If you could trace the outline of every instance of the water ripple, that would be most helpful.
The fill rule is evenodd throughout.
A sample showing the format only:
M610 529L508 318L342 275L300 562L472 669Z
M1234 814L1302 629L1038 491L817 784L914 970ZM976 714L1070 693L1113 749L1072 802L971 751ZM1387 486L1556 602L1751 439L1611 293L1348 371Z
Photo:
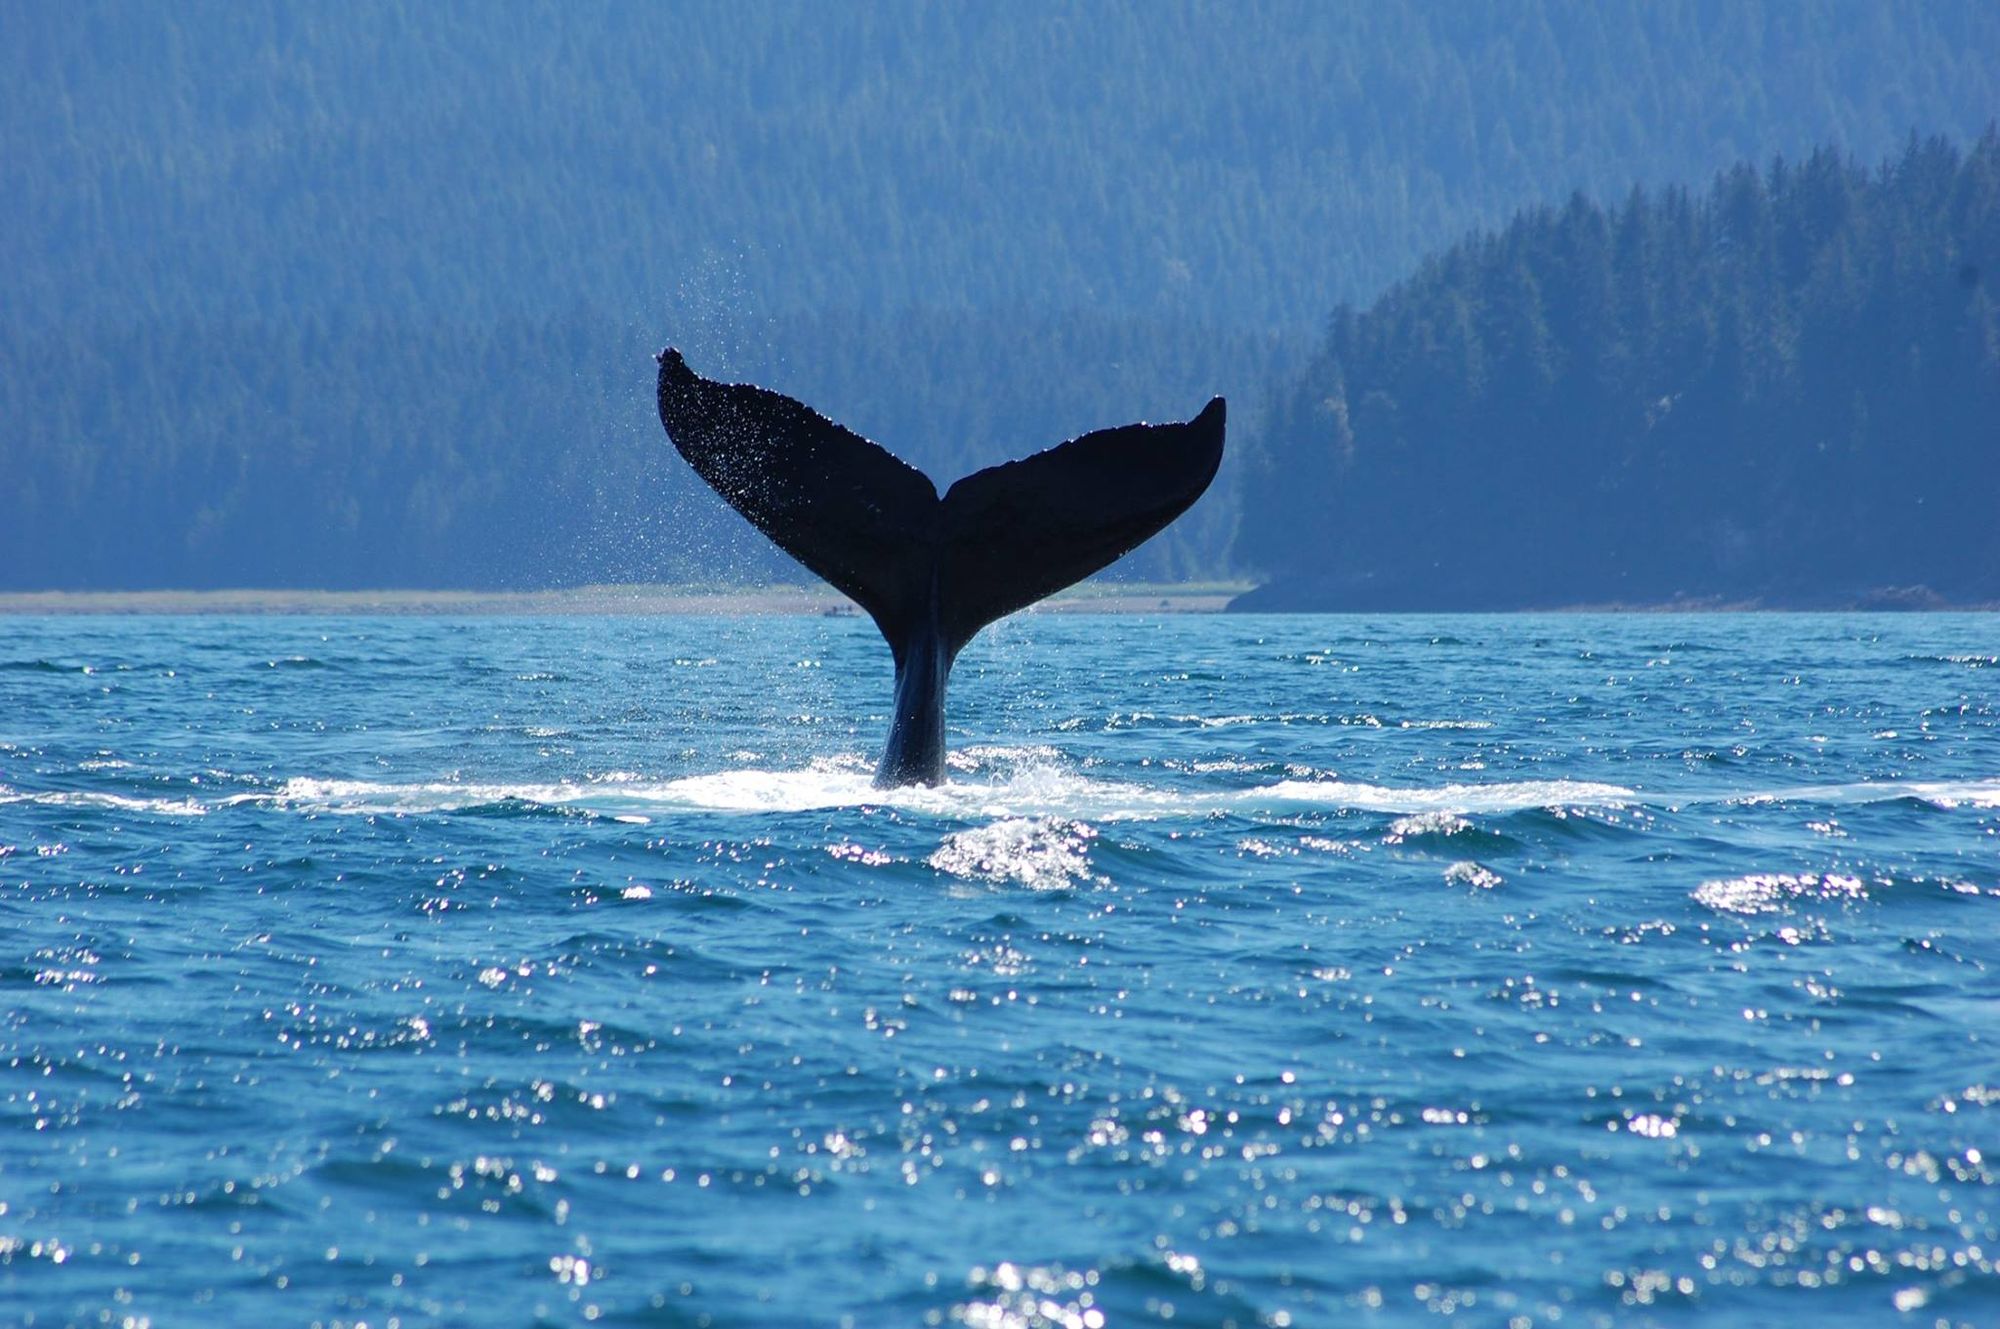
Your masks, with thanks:
M970 646L954 680L951 779L939 789L873 789L887 670L867 622L833 619L33 619L0 670L0 1304L33 1322L832 1324L1535 1324L2000 1322L1995 1149L2000 790L1990 617L1642 616L1011 621Z

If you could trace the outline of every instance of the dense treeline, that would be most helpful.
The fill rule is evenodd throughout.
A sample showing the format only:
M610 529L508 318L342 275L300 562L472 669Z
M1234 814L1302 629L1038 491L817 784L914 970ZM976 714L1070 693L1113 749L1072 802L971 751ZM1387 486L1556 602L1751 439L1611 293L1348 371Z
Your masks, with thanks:
M1637 190L1611 208L1578 196L1453 247L1364 311L1340 310L1319 355L1276 412L1258 472L1247 485L1241 554L1274 577L1248 604L1276 607L1455 607L1712 599L1789 604L2000 600L2000 222L2000 136L1991 128L1965 154L1940 138L1917 141L1873 173L1835 152L1727 170L1706 193Z
M153 588L234 586L526 587L649 580L700 582L803 575L720 503L667 446L652 405L656 332L581 307L563 314L467 327L440 321L150 321L120 333L21 333L0 327L0 473L11 481L0 537L0 586ZM1205 403L1217 372L1248 381L1287 360L1272 339L1223 328L1088 314L907 312L899 316L801 315L774 324L768 342L713 342L695 365L705 373L801 392L799 368L772 355L775 344L811 348L814 378L846 384L842 419L947 482L965 472L1128 418L1187 418ZM1200 579L1223 562L1233 529L1234 497L1226 479L1218 496L1133 558L1131 574L1162 580ZM1084 346L1108 362L1094 378L1062 372ZM968 380L963 367L984 363L1032 368Z
M941 479L1097 426L1187 415L1215 391L1229 394L1235 452L1214 494L1128 568L1141 576L1215 575L1228 567L1243 453L1268 388L1303 365L1332 303L1370 297L1440 244L1536 200L1704 177L1717 163L1832 142L1873 155L1916 126L1970 137L2000 104L2000 10L1982 0L1601 3L1567 0L1502 5L778 3L621 6L378 0L328 7L236 0L149 6L81 1L0 11L0 486L0 586L554 584L612 577L796 575L674 466L650 417L650 351L672 340L704 371L771 382L897 449Z
M1544 0L1498 4L1149 3L702 1L651 5L470 0L364 0L320 7L277 0L8 4L0 33L0 318L40 323L95 315L296 319L313 310L481 319L591 305L622 317L671 318L730 304L756 318L803 310L894 311L913 306L1134 311L1248 327L1317 326L1336 300L1368 298L1464 231L1579 187L1599 195L1704 177L1723 163L1834 142L1873 158L1914 128L1971 138L2000 105L2000 12L1987 0Z

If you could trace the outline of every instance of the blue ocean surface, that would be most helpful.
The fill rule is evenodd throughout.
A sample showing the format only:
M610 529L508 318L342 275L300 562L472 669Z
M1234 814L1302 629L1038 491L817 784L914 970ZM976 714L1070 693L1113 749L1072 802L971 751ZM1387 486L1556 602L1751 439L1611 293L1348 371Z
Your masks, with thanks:
M953 779L935 791L870 788L890 696L888 654L867 620L848 618L0 618L0 1321L29 1325L1084 1325L2000 1325L2000 619L1993 616L1022 617L992 628L962 658L952 687Z

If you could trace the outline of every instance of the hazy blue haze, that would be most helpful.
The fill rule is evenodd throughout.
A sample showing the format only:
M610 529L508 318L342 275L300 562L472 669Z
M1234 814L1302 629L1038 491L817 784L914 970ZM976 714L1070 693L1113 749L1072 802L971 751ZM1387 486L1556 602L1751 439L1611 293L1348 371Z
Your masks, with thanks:
M1287 390L1337 302L1371 300L1445 246L1579 189L1613 203L1635 184L1699 187L1725 169L1826 148L1873 166L1914 132L1971 143L2000 108L2000 9L1986 0L1672 0L1474 4L542 4L388 0L327 6L232 0L150 5L0 3L0 468L13 502L0 531L0 587L524 585L769 573L779 564L659 456L646 355L672 340L706 373L765 382L890 446L941 480L1128 419L1179 419L1222 392L1239 444L1255 438L1274 384ZM1151 577L1214 576L1228 558L1241 446L1206 503L1129 565ZM1683 376L1639 361L1655 400Z
M719 318L703 356L784 313L914 309L1111 311L1243 327L1316 327L1337 300L1365 300L1465 231L1581 188L1614 199L1630 187L1699 182L1735 162L1829 145L1873 161L1914 132L1976 137L2000 101L2000 16L1978 0L1673 0L1492 4L890 3L835 9L806 0L642 6L382 0L317 10L270 0L198 0L162 8L82 1L7 5L0 57L0 288L8 322L367 315L484 322L593 306L616 318ZM815 386L812 356L792 347L799 387Z
M868 789L889 698L886 651L857 619L5 619L0 670L0 1303L40 1326L131 1315L178 1323L969 1324L1199 1324L1583 1324L1992 1324L2000 1315L1999 1141L2000 627L1992 616L1027 618L975 641L955 676L956 778L940 791Z

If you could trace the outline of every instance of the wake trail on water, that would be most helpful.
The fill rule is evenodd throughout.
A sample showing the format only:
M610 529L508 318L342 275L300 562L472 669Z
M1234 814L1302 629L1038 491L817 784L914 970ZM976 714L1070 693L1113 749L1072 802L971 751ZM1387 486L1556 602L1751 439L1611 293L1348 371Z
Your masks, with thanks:
M1400 786L1327 778L1286 779L1252 787L1221 789L1108 778L1044 763L1025 764L993 775L954 779L936 787L877 788L860 758L823 760L799 769L739 769L664 779L624 771L565 781L424 780L407 782L295 776L267 789L205 797L188 793L151 797L91 790L25 791L0 784L0 805L23 804L192 818L235 808L260 808L311 815L396 816L492 811L582 815L640 824L682 813L766 815L886 807L938 818L1055 817L1110 822L1350 811L1402 816L1426 814L1493 815L1547 809L1679 808L1700 805L1855 805L1911 800L1937 808L2000 808L2000 778L1957 781L1863 782L1782 789L1643 791L1617 784L1563 778Z

